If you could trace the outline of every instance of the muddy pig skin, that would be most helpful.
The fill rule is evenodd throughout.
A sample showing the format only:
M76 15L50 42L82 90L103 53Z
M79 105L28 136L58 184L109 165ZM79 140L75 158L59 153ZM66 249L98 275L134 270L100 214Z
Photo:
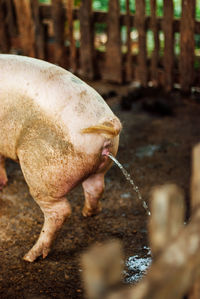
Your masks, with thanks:
M109 152L116 156L121 126L120 122L99 94L76 76L58 66L39 60L21 56L0 54L0 61L0 184L1 189L6 185L7 179L5 168L5 158L10 158L19 162L25 179L28 185L31 194L41 209L44 215L44 223L39 238L35 244L23 258L27 261L32 262L41 255L45 258L48 253L57 232L71 212L70 206L65 196L74 187L81 182L83 187L85 196L84 208L82 212L84 216L90 216L100 211L99 199L104 191L104 175L111 165L110 159L105 155Z

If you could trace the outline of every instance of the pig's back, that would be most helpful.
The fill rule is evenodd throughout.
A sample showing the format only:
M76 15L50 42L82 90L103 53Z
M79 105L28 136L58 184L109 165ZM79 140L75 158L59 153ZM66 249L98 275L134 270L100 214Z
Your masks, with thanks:
M0 132L1 136L3 136L4 144L0 144L0 153L8 146L10 147L10 157L14 159L13 154L16 149L16 141L22 129L30 119L47 118L49 122L56 124L61 127L63 132L68 136L73 144L79 146L84 143L86 139L91 137L80 136L81 129L114 119L114 115L110 109L97 92L71 73L59 67L44 61L26 57L13 55L6 55L2 54L0 57L0 123L1 127ZM6 138L9 139L9 144L6 143Z

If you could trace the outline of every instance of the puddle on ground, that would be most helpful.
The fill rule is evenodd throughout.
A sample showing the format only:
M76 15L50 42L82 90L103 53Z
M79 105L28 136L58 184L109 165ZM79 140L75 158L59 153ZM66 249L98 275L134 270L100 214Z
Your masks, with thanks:
M135 155L137 155L135 156L141 158L146 157L152 157L156 151L157 151L162 147L159 145L155 145L149 144L149 145L137 148L136 151Z
M124 192L126 193L122 193L120 196L120 197L125 199L130 198L131 198L131 193L129 192Z
M152 262L152 260L150 248L145 246L143 249L146 251L147 251L147 253L145 257L139 257L138 255L132 256L129 257L125 263L126 269L124 272L125 277L124 280L125 283L130 284L137 282L143 277L150 266Z

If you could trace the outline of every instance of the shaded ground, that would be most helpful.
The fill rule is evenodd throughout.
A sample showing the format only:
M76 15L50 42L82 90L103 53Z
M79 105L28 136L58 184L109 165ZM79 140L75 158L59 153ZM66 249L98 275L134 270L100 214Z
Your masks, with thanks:
M144 257L148 254L147 225L147 217L140 203L136 199L136 195L123 177L119 169L114 166L108 173L106 177L106 191L102 201L103 209L102 213L94 217L85 219L81 215L81 210L83 206L83 195L80 185L67 196L71 204L73 213L70 219L66 222L55 243L50 254L45 260L39 259L34 263L30 264L22 260L23 256L33 244L37 238L43 222L43 216L38 207L29 194L28 189L25 183L19 166L12 161L8 161L7 165L9 180L9 184L0 194L0 298L83 298L83 292L81 284L81 268L79 260L82 252L95 242L116 238L122 240L126 259L132 256ZM112 89L116 91L118 96L108 99L109 104L122 121L124 129L122 133L118 156L119 160L132 175L144 198L148 201L150 191L152 186L168 182L175 182L184 189L188 201L190 170L190 156L192 147L200 140L200 105L192 100L185 100L175 93L170 102L173 108L173 116L163 116L146 112L142 107L146 107L147 97L133 104L131 111L121 111L119 103L119 95L127 92L125 87L114 87L108 84L103 86L98 82L93 84L100 93L104 93ZM132 272L126 269L126 276L131 277Z

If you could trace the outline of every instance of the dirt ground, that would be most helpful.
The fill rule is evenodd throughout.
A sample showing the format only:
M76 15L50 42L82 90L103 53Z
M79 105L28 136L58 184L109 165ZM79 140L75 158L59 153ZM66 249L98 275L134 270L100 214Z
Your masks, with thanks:
M71 217L64 225L48 257L44 261L41 257L35 263L28 263L22 260L23 255L28 251L38 237L43 221L43 216L39 208L30 195L19 166L11 161L7 161L9 183L0 194L0 298L24 298L28 299L45 298L84 298L84 293L81 281L81 274L80 255L92 244L114 238L121 240L126 260L131 256L144 257L147 253L148 242L147 225L148 218L134 192L117 167L113 166L109 171L106 177L106 189L102 202L103 209L100 215L85 219L81 214L84 200L81 185L74 189L68 196L73 212ZM92 85L102 94L107 94L107 101L117 116L121 119L123 127L117 159L123 164L133 177L134 181L139 187L144 199L148 201L151 188L156 185L171 182L178 184L185 191L189 214L189 188L191 156L192 147L200 140L200 99L186 99L176 92L169 98L164 96L165 103L170 111L164 112L155 102L155 97L147 93L139 100L133 101L131 109L123 111L120 106L121 95L127 93L127 86L115 86L94 81ZM156 95L158 101L163 102L162 96ZM125 276L130 275L129 269L126 269Z

